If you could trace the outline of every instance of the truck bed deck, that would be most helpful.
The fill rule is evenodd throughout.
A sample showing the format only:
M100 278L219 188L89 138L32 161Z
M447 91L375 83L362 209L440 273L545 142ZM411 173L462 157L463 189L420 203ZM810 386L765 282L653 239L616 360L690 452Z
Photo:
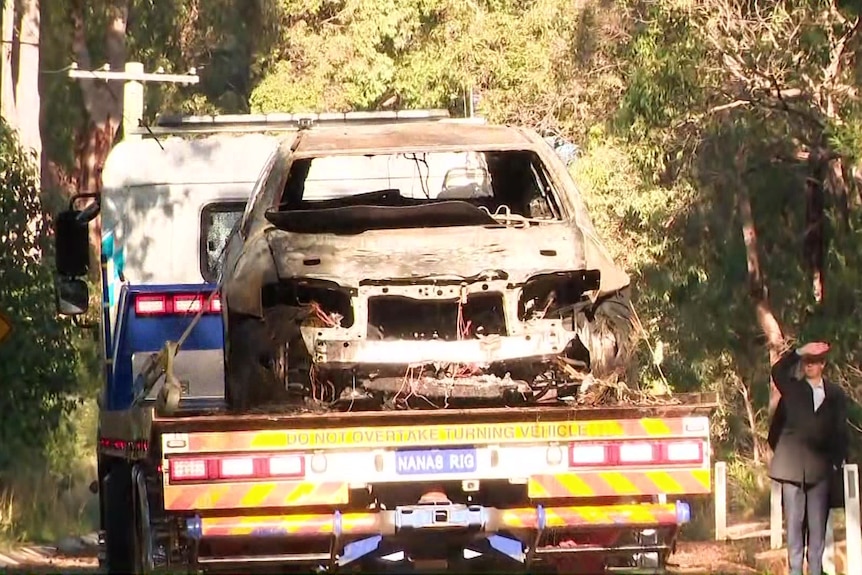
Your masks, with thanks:
M241 430L251 428L264 429L288 426L299 429L389 425L429 425L473 421L488 423L505 423L528 420L543 421L589 421L613 419L634 419L707 415L718 406L716 393L675 394L671 399L658 399L653 403L598 406L569 405L561 404L462 409L349 411L308 410L304 411L235 413L228 411L222 402L208 399L194 399L184 400L177 411L170 416L153 413L152 423L164 432Z

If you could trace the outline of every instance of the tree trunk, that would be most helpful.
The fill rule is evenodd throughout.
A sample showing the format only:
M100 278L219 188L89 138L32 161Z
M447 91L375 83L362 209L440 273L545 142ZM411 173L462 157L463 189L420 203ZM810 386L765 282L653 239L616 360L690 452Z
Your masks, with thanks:
M824 296L824 201L823 188L819 179L815 178L807 178L805 188L806 221L803 242L804 260L811 276L813 294L816 302L821 303Z
M779 323L770 305L768 297L768 291L760 262L757 233L752 208L750 195L742 177L745 172L746 161L742 150L736 157L736 175L737 206L746 252L749 294L753 301L756 320L766 339L769 356L771 366L779 359L784 343L784 337ZM779 393L770 377L770 414L774 409L780 397Z
M15 91L13 71L13 51L15 16L15 0L3 0L2 21L2 59L0 63L2 74L0 78L0 112L8 125L13 129L18 129L17 114L15 104Z
M40 104L39 81L40 57L39 49L40 37L40 0L21 0L22 11L18 70L18 79L15 86L15 99L21 143L25 150L32 152L37 170L41 170L42 145L40 127ZM40 176L37 186L42 181Z
M99 81L83 78L79 83L88 117L86 124L79 129L75 149L75 171L73 176L76 192L101 193L101 171L123 119L123 83L116 81ZM105 53L112 70L124 70L126 58L125 40L129 6L128 0L114 0L105 36ZM92 69L92 62L86 40L87 34L84 17L84 0L74 0L72 14L74 32L72 45L79 67L83 69ZM94 280L98 278L99 260L101 249L101 217L96 217L91 226L91 268Z

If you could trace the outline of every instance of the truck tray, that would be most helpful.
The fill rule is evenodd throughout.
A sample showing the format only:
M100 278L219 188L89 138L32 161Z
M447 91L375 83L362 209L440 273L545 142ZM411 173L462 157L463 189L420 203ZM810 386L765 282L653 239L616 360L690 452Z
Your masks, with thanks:
M589 421L593 420L677 417L710 414L717 406L717 395L713 393L674 394L672 402L657 400L655 404L598 406L556 405L535 405L526 407L421 410L339 411L314 411L279 413L275 412L255 413L233 413L211 402L199 402L188 400L181 403L179 410L169 416L152 412L152 424L162 432L196 432L278 428L286 425L298 429L308 428L321 429L345 426L406 425L428 425L480 421L484 423L506 423L529 419L537 421Z

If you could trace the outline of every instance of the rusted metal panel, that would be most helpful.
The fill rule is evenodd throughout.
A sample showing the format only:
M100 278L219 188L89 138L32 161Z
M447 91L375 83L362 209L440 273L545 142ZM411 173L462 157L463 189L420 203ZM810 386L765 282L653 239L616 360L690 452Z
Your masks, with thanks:
M197 408L198 403L189 400L174 416L153 415L153 423L159 432L199 431L203 432L293 428L300 429L330 429L340 427L394 425L424 425L480 422L489 424L522 421L568 421L587 422L592 420L658 418L670 418L709 414L718 406L716 393L676 394L670 402L647 405L612 405L596 407L555 405L499 408L354 412L325 412L290 409L283 406L274 406L238 417L222 410L215 411Z
M522 148L531 144L517 129L506 126L463 124L430 121L402 124L355 126L349 128L325 127L312 129L305 133L295 151L299 156L349 152L354 153L362 150L417 151L440 151L448 149L475 150Z
M430 277L478 278L487 273L494 275L497 270L504 272L509 284L520 284L533 275L550 271L576 269L584 267L584 252L572 229L563 222L549 222L541 226L526 228L489 229L472 227L455 228L374 230L352 236L337 236L330 234L295 234L273 230L267 235L274 254L279 278L304 277L335 281L345 287L358 287L363 280L418 281ZM317 260L312 266L306 263L313 258Z

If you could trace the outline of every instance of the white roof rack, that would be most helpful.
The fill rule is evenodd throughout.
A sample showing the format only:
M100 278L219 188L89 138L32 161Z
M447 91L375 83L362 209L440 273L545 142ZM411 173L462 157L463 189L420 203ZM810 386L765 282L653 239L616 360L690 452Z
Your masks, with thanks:
M428 109L372 112L322 113L293 114L289 113L191 116L171 115L159 116L154 125L148 127L142 126L133 130L132 134L147 135L234 132L261 132L292 131L311 128L315 126L343 124L379 124L437 120L445 120L451 117L446 109Z

